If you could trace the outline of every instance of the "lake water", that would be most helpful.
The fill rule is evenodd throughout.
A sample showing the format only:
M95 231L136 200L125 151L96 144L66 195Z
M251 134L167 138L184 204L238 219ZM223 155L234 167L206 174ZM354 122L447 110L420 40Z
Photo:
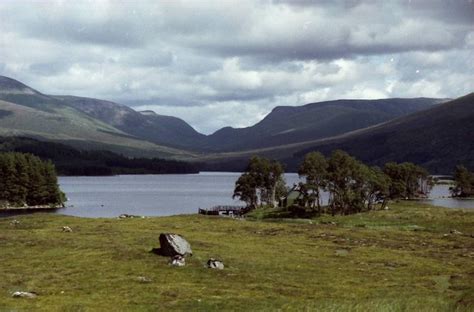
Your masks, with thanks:
M238 173L204 173L199 174L179 175L123 175L107 177L59 177L60 188L65 192L68 198L67 208L58 210L58 213L77 216L90 217L115 217L123 213L135 215L152 216L160 216L197 213L198 208L207 208L217 205L244 205L240 201L231 199L235 182L239 175Z
M231 199L235 182L240 174L233 173L204 172L199 174L181 175L126 175L106 177L59 177L60 187L68 196L67 208L54 211L61 214L84 217L116 217L123 213L135 215L152 216L163 216L179 214L190 214L197 213L198 208L209 208L216 205L244 205L240 201ZM449 195L448 185L436 185L431 194L433 199L423 201L435 205L453 208L474 208L474 200L459 200L441 197ZM298 174L284 174L288 186L299 182ZM323 194L323 201L327 203L327 194Z

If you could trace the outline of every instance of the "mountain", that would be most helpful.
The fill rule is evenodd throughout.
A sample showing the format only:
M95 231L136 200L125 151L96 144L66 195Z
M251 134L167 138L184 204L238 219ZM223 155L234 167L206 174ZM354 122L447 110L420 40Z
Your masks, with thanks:
M181 148L196 148L205 137L205 135L199 133L183 120L172 116L159 115L151 111L138 112L127 106L108 101L90 98L71 96L55 96L55 98L62 100L64 104L74 108L88 115L135 137L159 144Z
M388 161L411 161L424 166L433 172L449 173L456 164L462 163L470 168L474 168L473 140L474 126L473 93L455 100L424 98L368 100L341 100L313 103L297 107L287 106L277 107L260 122L248 128L237 129L226 127L208 136L199 133L181 119L157 114L151 111L138 112L127 106L104 100L71 96L53 96L44 94L18 81L0 75L0 136L24 136L64 143L80 149L97 149L111 151L131 156L174 158L191 161L205 161L207 170L242 170L249 157L256 154L267 156L284 161L289 171L294 171L306 152L317 150L327 154L336 149L343 149L366 163L381 165Z
M333 150L341 149L366 163L381 166L385 163L391 161L403 162L408 161L421 165L433 173L450 174L456 165L462 164L474 171L474 92L459 98L433 107L429 109L398 118L381 124L347 133L334 137L291 144L242 152L225 153L209 155L207 159L207 170L242 170L251 155L262 155L278 159L285 163L288 171L295 171L306 153L313 151L320 151L328 156Z
M236 129L228 127L219 130L207 138L204 147L214 151L236 151L277 146L329 137L374 125L398 117L428 108L446 100L427 98L401 99L395 98L393 99L369 100L341 100L313 103L298 107L286 106L277 107L261 121L255 125L247 128Z
M125 132L113 126L91 116L71 106L60 98L43 94L13 79L0 76L0 135L7 136L25 136L61 142L83 149L103 149L134 156L163 157L180 157L193 158L192 154L181 150L155 144Z

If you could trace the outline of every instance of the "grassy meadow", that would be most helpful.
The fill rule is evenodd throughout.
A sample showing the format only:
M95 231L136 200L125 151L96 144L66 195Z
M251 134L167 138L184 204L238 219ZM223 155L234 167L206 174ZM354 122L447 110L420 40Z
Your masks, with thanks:
M438 208L409 202L388 205L391 209L347 216L325 216L311 220L294 219L276 220L259 218L264 214L255 214L253 219L244 220L196 215L127 219L89 219L42 213L0 219L0 311L142 311L173 310L218 311L224 310L261 311L474 311L474 211ZM159 247L158 237L161 232L181 233L190 243L194 252L184 267L170 267L167 259L149 252L153 247ZM222 259L226 267L222 271L207 269L205 264L209 257ZM12 298L13 291L33 291L39 293L36 299ZM62 226L71 226L73 233L62 232ZM10 224L15 218L20 224ZM138 277L146 277L146 283Z

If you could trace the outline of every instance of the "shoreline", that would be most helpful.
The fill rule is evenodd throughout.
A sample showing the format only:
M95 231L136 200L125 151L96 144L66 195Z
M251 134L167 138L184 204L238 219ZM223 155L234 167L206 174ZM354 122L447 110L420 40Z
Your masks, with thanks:
M10 207L0 207L0 212L17 211L40 210L52 210L64 208L66 207L64 205L58 206L42 205L38 205L40 206L36 206Z

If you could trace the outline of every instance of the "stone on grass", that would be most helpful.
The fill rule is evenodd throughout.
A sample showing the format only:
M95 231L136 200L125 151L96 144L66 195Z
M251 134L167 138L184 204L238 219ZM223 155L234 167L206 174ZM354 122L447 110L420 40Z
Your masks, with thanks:
M19 225L20 223L20 221L19 221L15 219L11 221L10 224L10 225L15 226Z
M222 261L214 259L215 258L210 258L207 262L207 267L213 269L223 270L224 268L224 263Z
M63 226L62 228L62 232L73 232L73 230L68 226Z
M137 279L138 282L143 283L148 283L152 282L152 279L151 279L147 277L142 276L138 276Z
M138 218L144 218L144 216L140 216L127 214L122 214L117 218L121 219Z
M190 244L181 236L177 234L167 233L161 233L159 237L160 245L160 249L154 249L153 252L165 256L173 257L177 255L184 256L188 255L192 255L192 250Z
M171 266L175 266L180 267L185 266L185 260L184 256L178 255L174 255L170 260L170 264Z
M17 291L12 294L13 299L14 298L36 298L38 293L32 292Z

